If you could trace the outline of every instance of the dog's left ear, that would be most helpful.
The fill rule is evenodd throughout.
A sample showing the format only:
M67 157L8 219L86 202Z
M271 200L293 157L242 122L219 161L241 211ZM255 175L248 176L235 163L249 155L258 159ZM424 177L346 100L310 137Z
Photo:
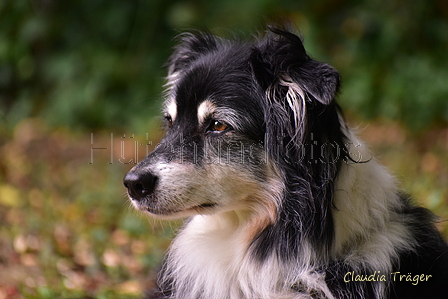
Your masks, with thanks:
M296 90L303 90L310 99L314 99L322 104L327 105L331 103L339 89L340 76L338 72L330 65L313 60L307 55L300 37L288 31L274 28L270 28L271 31L260 44L254 47L250 61L254 76L262 88L266 90L276 84L281 84L286 81L289 88L294 88L293 84L296 84Z

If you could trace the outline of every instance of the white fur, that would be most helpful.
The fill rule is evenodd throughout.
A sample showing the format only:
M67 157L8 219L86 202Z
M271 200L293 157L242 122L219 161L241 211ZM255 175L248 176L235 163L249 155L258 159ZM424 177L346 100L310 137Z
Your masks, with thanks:
M276 95L277 90L280 86L288 88L286 95L286 101L289 107L281 107L284 109L289 109L293 112L294 127L296 128L296 132L293 140L299 139L296 137L302 137L298 135L304 132L303 130L306 125L306 99L305 94L301 87L296 83L287 75L283 75L279 80L277 84L271 85L266 92L267 98L271 101L275 101Z
M293 111L295 126L297 129L296 135L302 132L306 124L306 107L305 98L306 100L305 94L301 87L290 78L284 74L284 79L283 77L278 84L288 87L288 90L286 95L286 99L288 104L290 108Z
M214 113L216 109L216 107L213 103L208 100L204 100L199 106L197 110L198 118L199 123L200 125L204 123L204 121Z
M173 121L174 121L177 115L177 107L176 103L174 99L170 100L166 106L166 111L170 116L172 120Z

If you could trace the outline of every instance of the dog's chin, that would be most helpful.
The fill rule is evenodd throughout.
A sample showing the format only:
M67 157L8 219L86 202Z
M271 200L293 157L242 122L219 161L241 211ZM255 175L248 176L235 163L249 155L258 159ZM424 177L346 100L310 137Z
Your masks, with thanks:
M180 208L176 207L172 207L154 206L132 200L132 202L135 208L146 213L155 218L169 220L189 217L196 215L208 215L216 213L218 209L218 205L215 203L206 203L190 206Z

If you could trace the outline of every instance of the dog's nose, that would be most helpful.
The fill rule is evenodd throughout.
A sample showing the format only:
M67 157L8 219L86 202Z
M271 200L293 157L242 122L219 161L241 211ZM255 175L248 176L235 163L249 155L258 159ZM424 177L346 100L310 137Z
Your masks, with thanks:
M148 172L141 174L136 173L132 172L128 172L124 178L123 182L125 187L127 188L129 194L132 199L136 200L140 200L150 194L154 192L158 178L154 175Z

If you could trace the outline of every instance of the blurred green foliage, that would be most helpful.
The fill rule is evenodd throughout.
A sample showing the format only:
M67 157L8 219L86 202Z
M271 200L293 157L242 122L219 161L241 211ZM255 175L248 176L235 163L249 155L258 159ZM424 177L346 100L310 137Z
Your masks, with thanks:
M339 69L344 79L342 101L343 105L367 117L384 116L405 122L411 129L421 129L435 122L446 122L448 118L448 2L440 0L418 0L410 2L402 0L323 0L319 1L307 0L249 0L245 1L203 0L184 1L168 0L129 0L125 1L97 0L60 1L56 0L1 0L0 5L0 106L2 121L12 126L25 117L34 116L44 117L51 125L85 128L119 127L132 128L151 125L151 118L158 113L164 73L163 65L173 46L173 37L181 30L191 28L208 28L221 35L230 36L234 34L247 36L256 30L264 30L266 22L273 20L289 20L301 30L308 50L313 57L329 62Z

